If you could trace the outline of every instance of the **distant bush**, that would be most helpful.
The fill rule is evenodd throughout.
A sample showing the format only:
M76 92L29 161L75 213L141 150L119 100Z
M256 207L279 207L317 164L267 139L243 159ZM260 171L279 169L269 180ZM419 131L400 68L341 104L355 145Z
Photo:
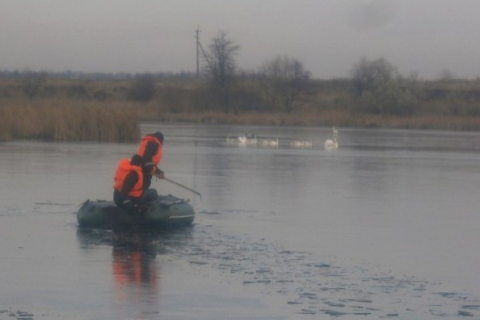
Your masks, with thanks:
M106 100L108 96L107 92L103 90L97 90L93 93L93 97L95 100L102 101Z
M154 97L156 89L155 88L155 80L152 74L143 74L141 75L137 75L133 81L129 89L128 93L128 97L132 100L142 102L148 102Z
M42 87L42 86L47 78L47 73L42 71L38 72L29 71L24 73L23 72L22 79L23 87L23 91L27 97L31 99L35 97L40 91Z
M86 86L83 84L71 84L67 89L67 96L70 98L87 98L88 96L88 94Z

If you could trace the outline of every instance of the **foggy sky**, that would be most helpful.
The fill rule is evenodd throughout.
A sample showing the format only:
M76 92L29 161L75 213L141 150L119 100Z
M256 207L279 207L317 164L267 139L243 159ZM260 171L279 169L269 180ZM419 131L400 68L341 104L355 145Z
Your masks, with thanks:
M421 79L436 78L445 68L459 78L480 78L480 1L474 0L168 0L0 0L0 69L15 70L43 70L57 72L69 70L87 72L176 72L196 70L196 52L195 31L199 25L201 43L205 49L220 29L226 31L228 38L242 47L236 60L239 69L255 71L267 60L279 55L286 55L301 61L314 78L348 77L354 63L364 57L368 59L384 58L398 68L404 76L416 71Z

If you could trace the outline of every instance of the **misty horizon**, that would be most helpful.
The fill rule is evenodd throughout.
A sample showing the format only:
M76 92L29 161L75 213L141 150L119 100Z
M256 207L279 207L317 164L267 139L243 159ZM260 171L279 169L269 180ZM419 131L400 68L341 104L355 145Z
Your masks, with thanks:
M478 40L480 2L472 0L457 2L451 0L391 1L374 0L348 1L282 0L246 1L239 3L211 0L200 3L190 0L176 1L168 0L157 3L120 0L99 2L91 0L67 3L57 0L39 2L3 1L0 5L0 70L28 70L58 73L69 71L81 73L196 73L196 43L195 34L198 27L201 45L206 49L219 30L225 31L229 39L241 47L236 60L238 69L249 72L258 71L262 64L277 56L286 56L300 60L315 79L348 78L353 65L363 58L370 60L383 58L397 68L402 75L416 74L423 79L437 79L446 69L456 78L480 78L480 71L476 68L480 44ZM200 68L206 66L202 58Z

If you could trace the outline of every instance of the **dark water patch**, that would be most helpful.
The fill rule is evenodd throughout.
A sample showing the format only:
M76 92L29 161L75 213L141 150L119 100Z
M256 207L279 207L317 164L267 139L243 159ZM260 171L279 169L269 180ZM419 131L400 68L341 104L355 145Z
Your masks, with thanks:
M20 320L34 320L34 314L30 312L24 311L19 310L13 311L10 309L2 309L4 310L0 310L0 320L5 320L9 319L9 320L13 319Z
M338 317L350 314L345 312L333 310L327 309L322 309L319 311L325 314L329 315L333 317Z
M345 304L336 302L328 302L328 301L324 303L327 305L333 307L337 307L342 308L346 306Z
M313 293L311 293L305 292L307 293L303 293L299 294L300 297L314 300L317 299L317 294Z
M461 294L453 292L436 292L433 294L437 294L443 297L450 298L457 298L461 296Z
M475 315L471 312L463 311L464 310L459 310L458 313L459 316L469 317L473 317Z
M82 248L88 248L101 245L114 245L114 235L112 231L105 230L89 229L77 228L77 237Z
M78 208L78 204L68 203L60 203L47 201L45 202L35 202L32 208L28 210L27 214L33 213L37 215L61 215L63 216L72 214L76 214Z
M339 301L346 302L350 302L367 303L373 303L373 300L367 299L339 299Z
M210 262L205 261L189 260L189 263L194 264L201 265L205 265L209 263Z
M201 214L212 215L231 214L243 214L254 213L258 213L258 211L256 210L250 210L234 209L230 209L228 210L203 210L198 213Z
M197 213L202 214L217 215L221 214L221 212L217 211L211 211L203 210Z
M463 305L462 308L465 309L471 309L480 310L480 305Z
M54 206L71 207L75 205L72 203L57 203L48 201L46 202L36 202L35 205L48 206Z
M252 281L247 280L242 283L244 284L267 284L271 283L271 280L258 280Z
M345 287L321 287L320 290L325 291L342 291L346 289Z
M16 207L12 207L9 206L2 208L0 212L0 217L17 216L26 214L27 213L23 211Z
M316 311L308 309L303 309L298 313L301 314L313 315L317 313Z

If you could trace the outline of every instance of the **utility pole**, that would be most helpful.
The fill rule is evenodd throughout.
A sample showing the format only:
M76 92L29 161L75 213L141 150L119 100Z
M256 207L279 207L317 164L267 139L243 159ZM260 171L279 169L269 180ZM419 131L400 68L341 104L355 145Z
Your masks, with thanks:
M199 26L197 26L196 35L195 34L196 42L196 77L199 78L199 46L200 48L199 33L200 33Z
M195 29L196 47L196 77L199 78L200 74L199 69L199 65L200 49L202 53L210 68L213 70L212 63L209 58L205 51L204 51L203 47L200 42L199 37L199 33L201 32L199 28L199 26L198 25L196 31Z

